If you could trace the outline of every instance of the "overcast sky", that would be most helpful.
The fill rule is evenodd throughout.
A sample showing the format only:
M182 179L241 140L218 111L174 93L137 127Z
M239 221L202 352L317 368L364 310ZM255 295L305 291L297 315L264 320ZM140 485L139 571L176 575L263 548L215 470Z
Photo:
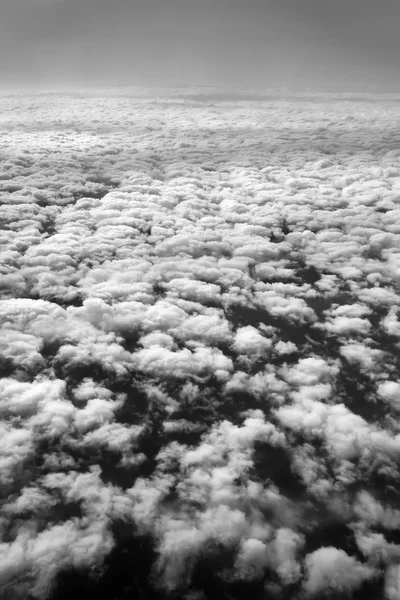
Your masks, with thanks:
M397 32L400 21L400 1L394 0L0 0L0 75L3 82L22 83L28 82L65 83L75 82L165 85L232 85L326 87L344 90L375 87L387 90L398 86L400 81L400 37Z

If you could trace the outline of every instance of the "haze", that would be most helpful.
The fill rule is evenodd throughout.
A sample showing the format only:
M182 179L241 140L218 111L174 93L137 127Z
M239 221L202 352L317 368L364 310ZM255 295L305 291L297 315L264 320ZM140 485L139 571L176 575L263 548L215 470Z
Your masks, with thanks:
M338 90L398 90L400 40L398 33L400 6L397 0L286 0L204 0L196 2L192 0L3 0L0 10L0 76L3 84L68 84L73 83L183 86L187 85L286 86Z

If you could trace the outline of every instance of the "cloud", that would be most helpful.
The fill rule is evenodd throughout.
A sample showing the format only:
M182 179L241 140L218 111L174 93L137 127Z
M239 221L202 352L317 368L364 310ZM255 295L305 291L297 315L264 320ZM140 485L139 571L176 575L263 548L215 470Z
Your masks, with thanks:
M391 132L397 109L395 101L342 97L209 99L202 92L196 100L186 91L142 92L133 101L131 89L3 96L0 187L1 214L0 393L1 594L10 599L28 597L50 600L76 571L97 593L114 580L113 595L135 594L137 589L195 600L211 596L261 595L311 597L333 594L352 596L384 586L389 599L397 594L398 537L399 369L398 153ZM111 572L117 562L122 567L118 578Z
M350 594L361 586L363 582L371 578L376 574L374 569L360 563L352 557L349 556L343 551L333 547L325 547L317 550L311 554L307 555L305 561L307 572L307 576L303 585L305 592L311 596L318 596L318 594L329 592Z

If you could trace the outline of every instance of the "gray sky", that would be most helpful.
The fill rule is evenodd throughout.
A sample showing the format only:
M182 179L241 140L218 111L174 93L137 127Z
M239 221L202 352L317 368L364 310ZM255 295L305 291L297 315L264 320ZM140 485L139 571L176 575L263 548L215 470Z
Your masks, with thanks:
M303 87L327 87L342 90L376 87L385 90L400 87L400 1L394 0L0 0L0 76L4 83L28 83L36 82L66 84L73 82L163 85L249 85L269 87L284 85Z

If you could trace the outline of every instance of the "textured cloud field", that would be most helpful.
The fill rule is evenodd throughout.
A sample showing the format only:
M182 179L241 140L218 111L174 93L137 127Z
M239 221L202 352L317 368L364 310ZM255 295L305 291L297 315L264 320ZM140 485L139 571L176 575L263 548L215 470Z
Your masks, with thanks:
M57 600L74 598L206 600L344 598L397 600L400 594L400 140L399 103L393 98L236 96L194 93L153 95L122 88L117 91L47 94L14 94L0 98L0 268L0 418L0 586L2 599Z

